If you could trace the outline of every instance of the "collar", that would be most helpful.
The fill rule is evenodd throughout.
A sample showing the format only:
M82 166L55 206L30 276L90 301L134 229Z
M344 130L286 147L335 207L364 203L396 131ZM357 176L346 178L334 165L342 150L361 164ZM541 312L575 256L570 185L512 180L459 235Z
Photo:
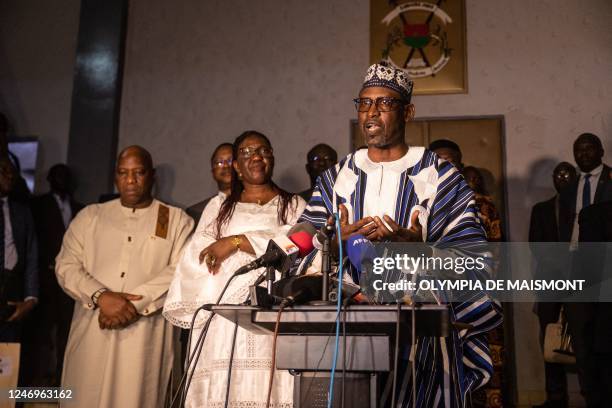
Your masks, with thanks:
M366 173L372 172L383 168L386 170L390 170L399 173L403 172L407 169L412 167L417 164L422 157L425 150L425 147L410 146L406 154L397 160L388 162L373 162L368 156L367 149L361 149L355 152L355 164Z
M591 171L587 173L579 170L580 172L580 177L584 179L584 177L586 174L590 174L592 176L591 179L595 179L599 177L599 176L603 170L603 163Z
M117 201L121 210L124 215L133 216L139 216L144 214L152 208L154 208L155 204L156 204L157 200L154 198L149 206L142 208L133 208L127 207L122 205L120 199L117 199Z

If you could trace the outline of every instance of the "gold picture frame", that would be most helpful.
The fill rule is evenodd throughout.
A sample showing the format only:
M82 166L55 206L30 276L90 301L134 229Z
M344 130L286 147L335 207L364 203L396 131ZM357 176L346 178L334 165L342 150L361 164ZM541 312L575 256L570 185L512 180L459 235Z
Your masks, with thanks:
M467 93L467 66L465 0L437 0L409 1L370 0L370 60L372 64L385 60L388 64L406 70L414 83L413 93L417 95Z

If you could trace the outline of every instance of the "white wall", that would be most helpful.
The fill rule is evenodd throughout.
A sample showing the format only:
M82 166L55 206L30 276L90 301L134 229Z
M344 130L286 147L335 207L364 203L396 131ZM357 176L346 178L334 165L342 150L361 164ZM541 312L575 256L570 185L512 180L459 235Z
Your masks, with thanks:
M36 181L36 191L42 192L47 190L46 173L49 167L56 163L66 161L76 43L78 31L80 0L43 1L31 0L0 0L0 111L4 112L12 123L17 136L38 136L40 143Z

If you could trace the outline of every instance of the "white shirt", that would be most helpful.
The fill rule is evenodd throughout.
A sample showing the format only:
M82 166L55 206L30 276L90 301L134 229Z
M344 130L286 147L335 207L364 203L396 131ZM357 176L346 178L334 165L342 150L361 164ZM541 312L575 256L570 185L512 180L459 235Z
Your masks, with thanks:
M579 239L579 233L578 216L583 207L583 194L585 183L585 175L590 174L589 180L590 190L590 203L593 204L598 183L603 167L603 163L588 173L579 171L579 178L576 199L574 223L573 226L570 243L570 250L574 250L577 248Z
M401 175L406 169L415 165L422 156L422 149L411 147L406 154L397 160L389 162L374 162L369 159L366 148L355 152L355 159L357 166L363 170L367 175L366 190L369 193L364 195L363 217L372 216L378 216L382 219L385 214L392 218L395 217L396 198L399 186Z
M54 193L53 195L59 208L63 221L63 222L66 229L70 223L72 219L72 212L70 204L70 200L68 196L63 200L59 195Z
M11 222L10 215L9 205L6 196L0 199L2 204L2 208L4 220L4 269L12 270L16 266L18 258L15 244L13 234Z

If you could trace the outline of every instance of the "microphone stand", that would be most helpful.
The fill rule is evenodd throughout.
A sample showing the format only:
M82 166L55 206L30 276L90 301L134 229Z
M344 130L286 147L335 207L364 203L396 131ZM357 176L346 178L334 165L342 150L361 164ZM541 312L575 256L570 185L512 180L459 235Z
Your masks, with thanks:
M267 265L265 275L266 273L267 288L268 294L272 296L273 284L275 280L275 268L272 266L268 266Z
M321 269L322 275L321 296L321 300L309 302L312 304L317 305L327 305L332 303L329 299L329 276L331 272L331 238L334 233L334 229L333 225L326 225L324 229L324 236L322 244L321 253L322 264Z

